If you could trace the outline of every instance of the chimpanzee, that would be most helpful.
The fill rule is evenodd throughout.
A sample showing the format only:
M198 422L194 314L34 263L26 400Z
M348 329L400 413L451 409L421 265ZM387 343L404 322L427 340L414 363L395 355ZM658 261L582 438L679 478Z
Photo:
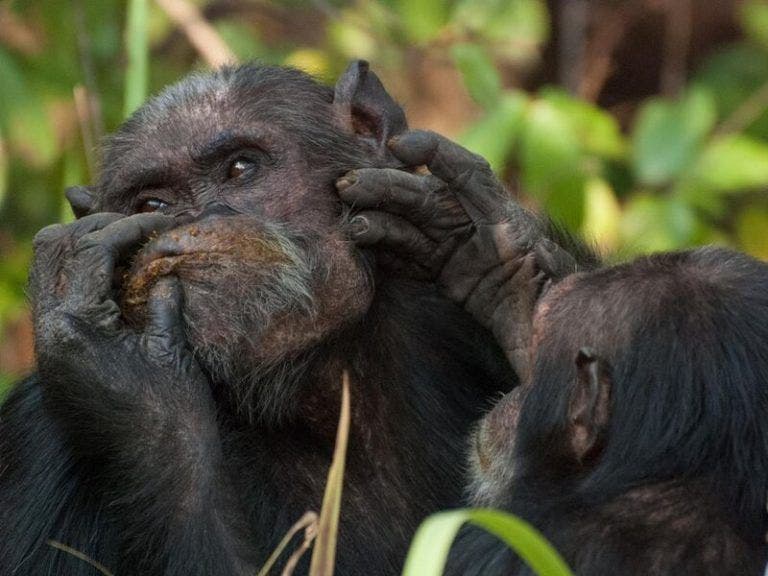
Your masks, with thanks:
M710 248L653 255L628 264L572 275L553 286L537 303L533 324L531 378L503 398L484 419L474 435L472 459L474 504L506 508L528 520L550 539L577 575L668 576L672 575L737 576L762 575L767 555L768 427L768 265L727 249ZM452 574L490 576L530 573L513 554L491 536L469 529L457 542Z
M405 116L364 62L355 62L331 90L296 70L248 65L189 77L140 108L107 143L104 171L97 185L67 191L77 221L49 227L37 234L30 283L38 372L16 386L0 411L0 574L92 575L90 565L49 545L49 539L67 545L118 574L214 575L254 574L287 530L307 509L319 509L335 436L343 369L351 375L353 412L337 560L337 574L396 574L413 531L425 514L462 502L464 436L495 396L518 382L507 356L521 373L527 369L521 347L528 334L515 332L516 318L530 315L534 297L511 298L512 294L537 294L546 278L564 275L591 257L558 245L564 239L511 201L484 161L433 133L407 131Z

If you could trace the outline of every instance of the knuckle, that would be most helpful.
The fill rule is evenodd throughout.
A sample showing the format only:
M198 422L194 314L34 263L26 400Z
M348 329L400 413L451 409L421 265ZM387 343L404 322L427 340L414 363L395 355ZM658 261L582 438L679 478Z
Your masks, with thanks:
M75 242L74 247L75 253L90 252L106 252L106 247L101 242L101 235L97 233L90 233L81 237Z
M41 229L35 236L33 240L33 247L36 251L46 245L59 240L65 235L65 226L61 224L52 224Z
M36 339L38 346L41 350L42 355L47 356L54 355L77 348L83 339L82 323L72 314L58 310L47 314L38 320L36 328Z

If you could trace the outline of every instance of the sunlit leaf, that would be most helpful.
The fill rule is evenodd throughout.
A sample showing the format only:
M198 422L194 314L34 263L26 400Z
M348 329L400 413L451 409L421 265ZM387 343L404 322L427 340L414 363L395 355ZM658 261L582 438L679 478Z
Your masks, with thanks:
M592 178L587 183L585 189L585 214L582 226L582 236L590 242L594 242L605 251L613 251L617 247L620 233L619 226L621 215L621 208L612 189L605 180L598 178Z
M9 148L13 154L23 158L26 163L37 168L44 168L49 166L57 157L59 150L58 143L52 122L44 104L36 95L29 95L26 99L15 104L13 117L8 120L7 137Z
M215 23L215 28L225 44L231 49L240 61L248 61L256 58L263 59L266 51L264 46L259 40L253 29L241 23L229 21L223 21Z
M448 17L448 4L443 0L395 0L394 5L401 18L402 25L411 40L417 43L424 43L434 38L445 24Z
M738 217L736 223L736 232L741 248L751 254L761 259L768 260L768 208L750 207L742 212Z
M526 96L520 92L508 92L502 96L497 106L469 128L459 139L464 146L488 160L494 170L498 172L504 168L512 152L521 130L523 117L528 101Z
M692 207L677 197L655 197L649 194L640 194L632 199L625 208L621 221L622 250L628 255L678 249L693 245L702 232L701 226Z
M635 173L641 183L654 186L666 184L681 173L694 159L706 135L713 127L716 120L715 104L710 94L702 89L693 89L676 103L653 99L642 108L635 125L632 139L633 149L632 157Z
M765 48L768 48L768 5L763 1L749 0L741 7L740 20L743 29L748 37Z
M715 139L705 149L699 158L692 172L691 177L695 186L711 191L719 191L724 192L768 188L768 144L746 136L735 135L728 137Z
M438 576L442 575L451 545L462 525L469 523L479 526L497 537L513 550L540 576L572 576L572 572L549 542L530 524L510 514L490 509L461 509L435 514L427 519L416 533L406 560L403 576Z
M376 43L370 33L343 16L341 19L331 23L328 28L328 36L333 46L347 59L357 58L372 59L376 54Z
M626 146L617 121L612 115L591 104L575 98L561 90L551 89L544 91L540 97L565 115L575 131L581 147L584 151L607 158L620 158L624 153Z
M539 46L547 40L549 29L548 11L542 0L461 0L456 5L451 18L452 23L460 29L464 29L481 38L491 41L496 53L511 61L525 63L537 57Z
M582 222L583 212L585 178L581 146L576 132L565 113L545 101L541 100L532 104L524 126L520 159L522 180L525 191L541 201L548 214L553 218L571 229L578 229Z
M494 106L499 101L501 86L499 75L492 60L480 45L464 43L455 45L452 49L451 53L458 69L462 75L464 83L473 99L482 107L488 109Z

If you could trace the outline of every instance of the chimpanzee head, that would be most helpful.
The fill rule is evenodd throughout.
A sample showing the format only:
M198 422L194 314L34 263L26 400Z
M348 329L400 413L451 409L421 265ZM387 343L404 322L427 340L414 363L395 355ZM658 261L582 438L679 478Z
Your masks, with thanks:
M67 192L77 216L100 211L125 213L164 212L177 218L180 226L151 240L136 254L119 284L123 312L128 322L141 323L149 287L162 275L178 275L184 288L184 309L190 345L212 376L230 381L247 377L293 358L365 313L374 295L368 262L346 240L341 227L345 214L334 188L335 179L354 167L395 165L387 150L386 139L406 129L405 116L364 62L354 62L333 90L294 69L250 65L190 76L149 101L130 118L110 140L106 149L103 174L96 188L74 188Z
M483 422L474 438L474 495L479 503L505 506L515 494L535 492L580 495L590 502L605 501L634 487L693 480L716 497L741 524L766 531L765 499L768 487L768 265L724 249L707 248L694 251L653 255L631 263L568 277L554 287L538 303L534 319L531 379L501 401Z

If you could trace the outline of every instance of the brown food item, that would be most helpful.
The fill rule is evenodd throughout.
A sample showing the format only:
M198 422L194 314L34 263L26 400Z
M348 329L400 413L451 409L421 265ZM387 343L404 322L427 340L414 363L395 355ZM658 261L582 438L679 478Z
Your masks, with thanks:
M176 228L151 240L136 255L131 266L123 275L120 305L126 319L133 323L141 322L151 288L161 277L174 274L183 280L194 280L202 269L218 266L232 265L238 262L260 263L267 267L288 262L288 258L275 238L246 218L228 218L226 223L219 219L208 222L196 223Z

